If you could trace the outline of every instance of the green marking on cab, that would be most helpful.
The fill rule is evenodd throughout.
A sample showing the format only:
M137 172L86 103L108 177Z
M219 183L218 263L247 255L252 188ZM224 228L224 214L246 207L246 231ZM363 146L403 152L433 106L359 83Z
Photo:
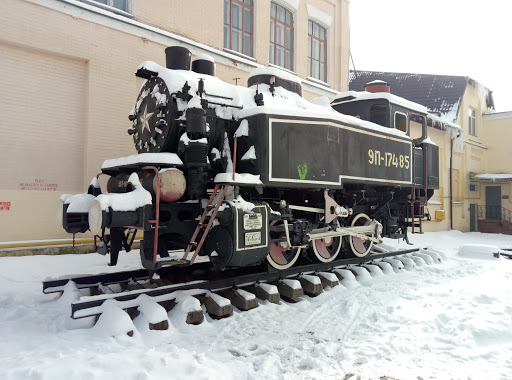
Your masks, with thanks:
M297 169L298 171L299 177L301 180L305 180L307 173L307 163L305 163L297 165Z

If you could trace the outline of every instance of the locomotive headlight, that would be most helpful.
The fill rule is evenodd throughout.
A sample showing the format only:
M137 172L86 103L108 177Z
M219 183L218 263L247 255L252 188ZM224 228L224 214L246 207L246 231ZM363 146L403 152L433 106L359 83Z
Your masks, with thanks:
M64 201L61 199L59 199L57 203L57 208L56 212L57 222L62 228L63 226L63 219L64 205Z
M173 168L161 170L159 174L160 178L160 199L167 202L173 202L178 200L182 197L185 192L186 188L186 180L184 174L179 169ZM158 186L157 179L155 175L153 182L153 189L156 193Z
M89 228L93 234L98 235L101 233L103 226L103 211L100 204L99 200L94 200L91 204L89 210L88 216Z

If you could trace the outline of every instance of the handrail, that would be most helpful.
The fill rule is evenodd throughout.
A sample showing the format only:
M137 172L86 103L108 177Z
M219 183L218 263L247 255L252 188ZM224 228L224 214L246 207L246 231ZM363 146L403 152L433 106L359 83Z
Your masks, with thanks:
M512 223L512 211L504 207L500 206L482 205L478 205L478 210L477 214L478 220L498 220L502 222L507 222Z

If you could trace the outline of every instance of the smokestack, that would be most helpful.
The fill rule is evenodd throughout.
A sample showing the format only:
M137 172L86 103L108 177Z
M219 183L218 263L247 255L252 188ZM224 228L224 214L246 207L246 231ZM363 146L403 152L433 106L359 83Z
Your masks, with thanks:
M215 76L215 63L212 57L208 55L204 54L198 54L192 62L192 71L200 74L204 74L212 76Z
M365 91L372 93L376 93L381 92L390 93L390 87L387 83L387 82L380 80L376 80L366 84Z
M172 46L165 49L166 59L166 65L167 69L180 70L190 70L191 58L191 52L186 48L178 46Z

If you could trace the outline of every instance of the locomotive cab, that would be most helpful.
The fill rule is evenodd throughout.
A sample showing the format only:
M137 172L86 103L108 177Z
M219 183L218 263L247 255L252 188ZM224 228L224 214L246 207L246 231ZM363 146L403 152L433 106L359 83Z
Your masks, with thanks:
M349 91L336 98L331 104L332 108L338 112L365 120L387 128L393 128L401 131L413 139L416 144L427 138L426 121L426 116L427 112L426 108L418 104L407 101L388 93L358 93L353 91Z
M338 112L353 116L379 125L386 128L396 129L404 133L413 141L413 174L412 189L404 190L411 193L408 196L411 209L408 214L409 219L421 218L425 217L424 207L428 200L433 196L434 190L439 188L439 147L427 136L427 111L426 107L391 94L389 86L384 81L375 81L367 84L365 92L348 91L339 95L331 104L332 108Z

